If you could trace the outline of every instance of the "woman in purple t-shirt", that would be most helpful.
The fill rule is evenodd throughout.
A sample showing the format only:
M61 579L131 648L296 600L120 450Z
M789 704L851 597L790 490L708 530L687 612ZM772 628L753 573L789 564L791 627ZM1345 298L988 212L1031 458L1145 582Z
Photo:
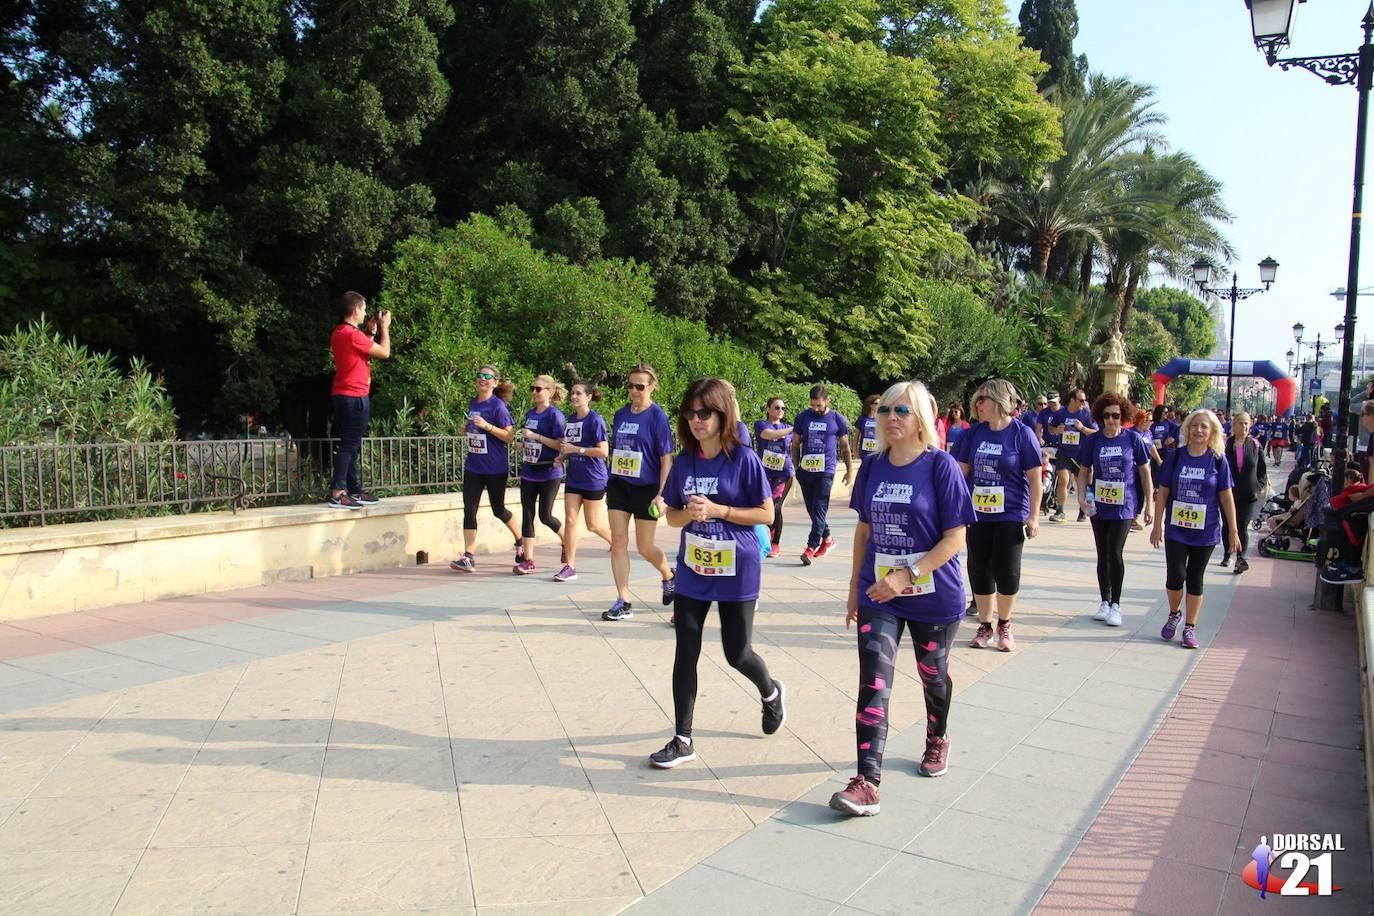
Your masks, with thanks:
M1229 550L1236 553L1239 546L1231 471L1223 455L1223 434L1220 420L1209 410L1197 409L1186 418L1180 434L1185 441L1164 459L1155 496L1155 521L1149 540L1156 549L1164 541L1166 560L1166 590L1170 612L1160 637L1171 641L1180 623L1185 584L1187 592L1182 642L1183 648L1198 648L1195 626L1203 603L1203 579L1211 554L1222 536L1222 521L1228 522Z
M522 518L523 558L516 563L514 571L519 576L535 572L534 547L536 507L540 522L562 540L562 523L553 515L552 506L565 475L559 459L564 433L565 417L557 407L565 398L566 390L549 375L540 375L533 380L529 388L533 406L525 415L522 431L520 483Z
M476 373L476 396L469 405L463 480L464 521L463 525L464 553L449 564L453 570L471 573L475 570L474 552L477 536L477 512L480 506L482 491L486 491L493 515L506 525L514 540L517 564L523 560L521 531L504 503L510 470L508 448L514 437L513 421L506 402L496 394L501 381L499 370L493 364L483 364Z
M772 678L763 660L753 651L750 637L760 584L760 545L754 526L767 524L773 517L772 497L761 459L738 439L738 409L733 385L719 378L695 380L683 395L676 428L682 449L675 459L662 493L669 525L681 530L676 572L675 615L676 648L672 679L676 731L665 747L650 756L651 765L668 769L696 758L691 735L703 628L712 602L717 606L725 659L756 686L762 701L762 731L774 735L785 719L785 687Z
M567 419L561 450L560 462L566 470L564 497L565 518L564 533L564 567L553 577L556 582L576 581L576 555L579 532L579 509L584 516L587 529L610 544L613 537L598 507L604 497L608 479L606 460L609 454L606 424L601 416L589 406L601 400L602 392L593 380L578 380L572 384L569 396L573 412Z
M774 517L770 526L771 543L767 557L775 558L779 555L781 534L783 529L782 510L795 478L791 454L793 427L785 418L786 403L782 397L774 396L766 403L767 418L754 423L754 439L770 485L774 508Z
M850 502L858 514L845 625L858 621L859 680L856 722L857 775L829 801L832 808L854 816L879 813L879 785L898 647L903 630L911 632L927 715L926 746L919 772L938 777L946 772L950 743L945 733L953 690L949 670L950 653L965 606L958 553L964 547L966 528L975 520L968 487L953 456L939 449L930 396L922 383L898 382L885 392L878 407L879 450L861 465Z

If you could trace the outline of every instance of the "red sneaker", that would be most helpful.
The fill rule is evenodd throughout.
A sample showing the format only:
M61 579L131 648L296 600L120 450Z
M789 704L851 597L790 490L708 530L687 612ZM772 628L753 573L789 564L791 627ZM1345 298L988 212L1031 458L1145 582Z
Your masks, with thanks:
M778 543L774 542L766 556L769 558L777 558L780 553L780 546Z
M816 555L816 549L808 546L801 555L801 562L803 566L810 566Z
M928 734L925 752L919 770L921 775L929 777L936 777L944 775L947 771L947 767L950 745L948 736L942 738Z
M827 555L834 547L836 542L833 538L825 538L819 547L815 549L814 556L817 558L821 558Z
M880 813L879 787L867 781L863 775L857 775L850 780L846 789L834 794L828 804L833 810L856 816L872 816Z

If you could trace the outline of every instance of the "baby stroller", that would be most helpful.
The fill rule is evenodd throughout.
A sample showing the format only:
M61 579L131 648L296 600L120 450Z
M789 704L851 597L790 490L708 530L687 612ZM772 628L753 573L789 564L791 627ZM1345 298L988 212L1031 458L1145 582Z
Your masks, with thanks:
M1311 562L1315 559L1317 551L1317 534L1320 518L1316 510L1321 504L1327 491L1325 476L1319 472L1310 470L1300 476L1297 483L1290 487L1287 508L1273 513L1263 521L1258 549L1262 556ZM1266 503L1266 508L1275 501L1272 499Z

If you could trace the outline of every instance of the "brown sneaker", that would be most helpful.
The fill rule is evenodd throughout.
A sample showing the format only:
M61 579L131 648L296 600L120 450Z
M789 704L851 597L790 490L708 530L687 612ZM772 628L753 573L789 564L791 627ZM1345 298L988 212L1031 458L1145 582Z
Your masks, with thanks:
M846 789L832 795L829 805L832 809L854 816L874 816L880 812L879 795L879 786L869 783L861 773L850 780Z
M999 620L997 624L997 648L1003 652L1012 652L1015 648L1015 640L1012 633L1012 626L1010 620L1003 621Z
M919 770L921 775L929 777L936 777L944 775L947 771L947 766L950 744L950 740L947 736L943 738L928 734L925 752Z

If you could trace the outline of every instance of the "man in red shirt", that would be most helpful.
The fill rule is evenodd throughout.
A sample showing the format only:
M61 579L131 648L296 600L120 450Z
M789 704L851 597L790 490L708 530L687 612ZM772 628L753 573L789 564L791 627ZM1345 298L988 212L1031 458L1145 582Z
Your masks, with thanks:
M360 294L349 290L340 298L340 322L333 330L330 341L335 367L332 389L333 417L333 434L338 441L334 454L331 488L326 505L335 508L355 510L374 503L378 500L362 489L358 471L363 437L370 420L370 358L387 359L390 355L389 327L392 315L386 310L370 320L366 316L366 299ZM373 339L380 327L380 340Z

